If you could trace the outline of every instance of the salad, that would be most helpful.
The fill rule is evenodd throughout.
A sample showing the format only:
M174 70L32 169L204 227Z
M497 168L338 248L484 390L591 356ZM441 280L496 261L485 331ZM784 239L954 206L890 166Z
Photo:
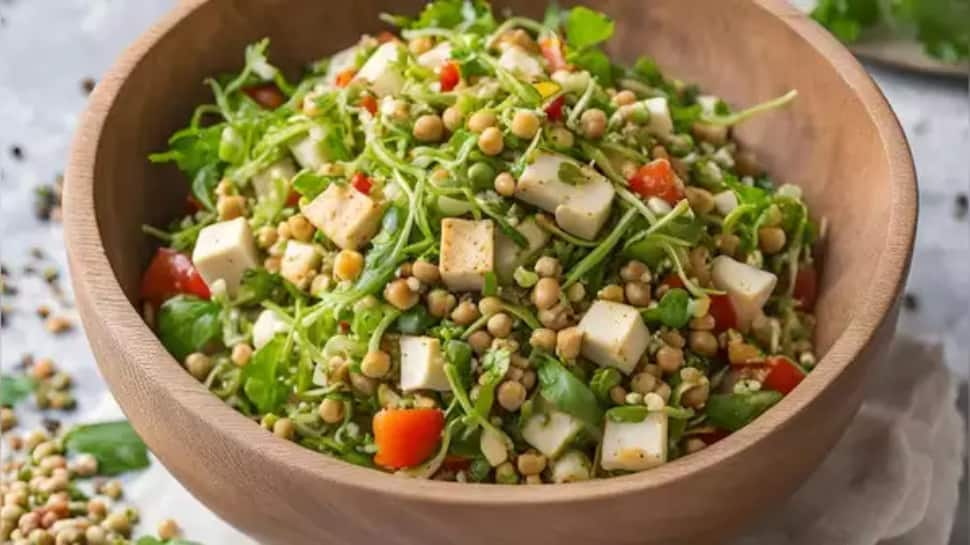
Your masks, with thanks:
M163 243L143 276L144 315L169 351L217 396L279 437L346 461L411 477L463 482L562 483L643 471L698 451L746 425L791 391L815 364L812 341L817 275L812 248L819 234L797 187L778 183L761 169L754 153L733 141L731 127L793 101L796 92L741 110L665 74L646 56L629 67L615 64L600 47L614 32L614 20L589 8L550 9L543 21L513 16L500 21L482 0L435 0L415 17L384 16L397 31L380 33L307 67L299 79L289 79L269 61L265 39L246 48L243 71L207 80L215 101L202 105L153 162L175 164L189 180L188 213L164 229L144 227Z

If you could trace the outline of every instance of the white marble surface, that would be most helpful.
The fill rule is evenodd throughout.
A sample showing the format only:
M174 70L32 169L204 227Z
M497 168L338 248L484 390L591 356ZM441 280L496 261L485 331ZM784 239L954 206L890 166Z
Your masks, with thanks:
M171 0L0 0L0 232L0 260L16 274L31 261L30 248L41 247L62 273L62 284L67 285L61 226L36 221L32 209L34 187L50 183L64 167L70 136L85 100L81 79L100 76L124 47L175 2ZM966 378L970 356L970 225L966 214L958 218L956 198L970 189L970 110L966 81L941 80L872 66L872 72L895 109L910 140L920 179L921 209L917 250L907 291L916 296L917 308L903 311L899 330L942 342L948 366ZM117 413L102 385L82 332L78 331L53 339L41 329L41 321L32 313L37 304L48 303L71 316L73 309L56 305L41 279L19 279L20 296L6 301L18 307L0 336L0 367L7 370L26 352L52 357L76 375L82 416L89 418ZM214 544L247 542L208 514L157 465L133 483L134 491L152 491L144 528L149 529L164 513L173 513L191 522L187 534ZM15 160L9 150L14 144L23 147L24 160Z

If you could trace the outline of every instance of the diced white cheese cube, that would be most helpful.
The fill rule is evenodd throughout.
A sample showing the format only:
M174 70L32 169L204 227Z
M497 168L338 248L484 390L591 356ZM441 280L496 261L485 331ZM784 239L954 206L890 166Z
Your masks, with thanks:
M707 95L699 95L696 100L701 107L702 113L706 116L714 116L716 113L716 108L720 98L715 96Z
M480 450L492 467L495 467L505 462L508 458L508 451L505 438L496 430L492 428L487 428L482 431L480 438Z
M546 414L536 414L530 417L522 427L522 436L524 440L548 457L554 458L563 451L583 428L582 422L568 414L553 410Z
M374 51L355 76L355 80L363 81L367 83L372 91L379 97L397 94L403 86L405 81L399 64L399 60L403 53L403 48L399 43L392 41L381 45Z
M287 183L296 175L296 170L292 160L288 158L284 158L272 164L266 169L251 178L251 183L255 192L258 197L263 197L272 193L275 187L274 182L279 179L284 179Z
M494 270L494 226L491 220L476 221L453 218L444 218L441 224L440 271L442 279L451 291L479 291L483 288L485 274Z
M400 373L400 388L405 392L420 390L449 391L450 387L444 371L444 359L441 349L440 341L436 338L403 335L400 339L401 366Z
M519 77L529 81L535 81L545 74L544 69L540 61L520 47L514 46L505 49L498 61L499 66Z
M445 41L439 44L417 57L417 62L419 65L432 70L439 70L446 60L450 60L452 48L450 42Z
M240 217L232 220L216 223L200 230L192 256L193 263L208 286L221 278L225 283L227 292L231 297L236 294L244 271L259 266L258 254L251 229L245 218Z
M716 210L725 217L738 207L738 202L737 197L733 190L729 189L715 194L713 199Z
M748 264L739 262L728 256L721 255L712 260L712 281L716 288L726 291L736 313L739 328L743 332L747 331L753 319L761 314L763 306L770 296L777 283L777 278L773 273L759 269Z
M657 97L644 100L643 103L649 113L648 128L650 132L656 135L670 135L673 131L674 127L667 100L665 97Z
M381 206L368 196L347 185L331 184L326 190L309 203L303 206L301 210L305 217L340 248L356 250L364 245L378 230L381 218Z
M271 340L274 336L288 332L288 327L285 321L277 315L275 311L267 309L261 312L253 325L252 334L253 347L257 350L261 348Z
M295 240L286 241L286 247L281 261L280 274L299 288L304 289L308 286L321 262L321 256L315 245Z
M337 52L330 57L330 61L328 65L325 77L326 85L333 86L338 75L348 69L354 67L359 47L355 45Z
M582 318L578 326L584 335L581 355L603 367L614 367L628 375L635 367L648 345L650 334L637 309L631 306L604 300L596 300Z
M517 186L515 195L518 199L548 211L554 213L558 225L568 232L586 239L595 239L598 232L610 215L611 205L615 192L611 183L594 170L585 165L580 165L570 158L558 154L542 153L537 156L534 161L525 168ZM583 182L575 185L562 181L559 176L559 171L564 163L570 163L578 167L587 179Z
M664 216L672 211L671 205L665 200L658 197L650 197L647 202L647 205L650 210L659 216Z
M324 134L323 128L315 126L310 128L308 135L296 141L290 145L290 150L297 162L301 167L316 171L320 169L328 160L323 148Z
M615 470L638 471L648 469L665 463L667 458L668 430L668 416L662 411L649 413L642 422L616 422L607 418L602 443L601 466L608 471Z
M591 470L592 464L589 459L582 451L576 450L570 450L551 462L550 470L552 481L557 484L589 480L591 476Z
M548 243L550 236L548 232L543 229L530 217L514 228L527 240L527 247L520 247L510 238L501 231L496 232L495 249L495 269L497 277L504 285L513 281L513 275L516 268L524 264Z

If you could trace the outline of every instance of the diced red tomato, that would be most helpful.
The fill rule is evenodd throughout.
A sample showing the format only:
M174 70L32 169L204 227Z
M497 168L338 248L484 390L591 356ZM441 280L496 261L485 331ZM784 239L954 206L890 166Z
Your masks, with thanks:
M715 429L715 430L708 432L696 435L696 436L702 440L708 445L713 444L725 438L730 435L730 431L719 429Z
M711 295L709 313L715 320L715 332L719 333L733 328L737 328L738 320L736 312L728 295L723 294L721 295Z
M262 107L270 110L275 109L282 105L286 100L285 96L275 83L269 82L242 88L243 92Z
M684 288L685 285L680 277L677 273L671 273L662 278L661 284L667 285L670 289L677 288Z
M560 121L563 117L563 109L565 101L564 96L559 96L550 103L544 110L549 121L554 122Z
M378 108L378 104L376 98L372 95L368 94L362 96L358 104L365 109L373 115L375 115Z
M397 40L397 36L392 33L388 31L381 31L376 38L379 43L384 43Z
M804 379L806 375L796 364L786 357L780 356L774 356L767 360L766 365L769 369L768 373L763 380L763 385L767 388L787 395Z
M462 456L448 454L445 458L442 464L443 468L455 471L464 470L470 467L472 460Z
M373 186L373 181L367 176L360 172L356 172L351 179L351 184L356 190L365 195L369 195Z
M169 248L159 248L143 276L141 287L141 297L145 300L150 302L157 308L166 300L178 294L189 294L205 299L210 298L210 290L188 256Z
M657 159L640 167L634 175L628 180L630 189L644 198L657 197L662 199L672 205L676 205L684 197L684 193L678 182L677 177L668 159Z
M338 326L341 333L348 333L350 330L351 326L350 322L345 320L342 320L338 322Z
M338 73L335 79L335 85L338 87L346 87L351 81L356 74L356 70L353 68L348 68Z
M554 72L561 69L567 69L569 65L566 63L564 46L561 40L556 36L550 36L540 40L540 47L542 54L546 61L550 72Z
M460 81L461 75L458 63L451 61L445 61L440 70L439 76L440 88L441 92L447 92L453 90Z
M186 196L186 207L188 213L193 214L203 209L204 207L200 201L194 197L195 196L190 194Z
M383 409L374 415L372 424L377 452L373 460L377 465L390 469L398 469L418 465L433 455L440 440L445 421L443 412L437 409Z
M818 273L814 265L809 265L801 268L797 273L794 287L793 296L798 303L799 309L810 312L813 311L817 298Z
M301 197L300 193L290 188L286 201L286 206L290 207L294 207L298 205Z

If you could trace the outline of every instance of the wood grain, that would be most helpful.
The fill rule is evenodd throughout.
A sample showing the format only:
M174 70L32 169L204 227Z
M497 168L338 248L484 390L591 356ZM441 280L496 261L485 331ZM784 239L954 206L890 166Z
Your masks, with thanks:
M838 438L859 406L866 370L885 351L895 325L896 305L911 257L917 207L913 167L905 139L884 97L850 54L821 29L781 0L617 0L589 2L618 20L612 52L629 61L646 50L669 72L744 106L796 87L802 93L793 108L750 122L738 132L742 141L759 154L778 179L802 185L813 211L830 219L830 236L818 313L821 362L798 389L750 426L703 451L654 470L620 478L567 485L515 487L410 481L340 462L273 437L211 395L168 355L134 308L138 279L152 249L139 225L163 223L181 212L187 182L173 169L149 165L146 154L164 148L167 136L185 123L195 104L207 99L202 78L240 65L243 45L267 35L273 40L273 57L289 69L352 43L360 33L378 31L380 11L413 12L421 3L366 0L344 3L309 0L191 0L183 3L124 53L93 95L72 149L65 198L68 252L82 318L102 372L127 415L158 457L191 492L226 520L267 544L528 544L695 545L720 542L778 504L811 472ZM497 3L539 16L546 0Z

